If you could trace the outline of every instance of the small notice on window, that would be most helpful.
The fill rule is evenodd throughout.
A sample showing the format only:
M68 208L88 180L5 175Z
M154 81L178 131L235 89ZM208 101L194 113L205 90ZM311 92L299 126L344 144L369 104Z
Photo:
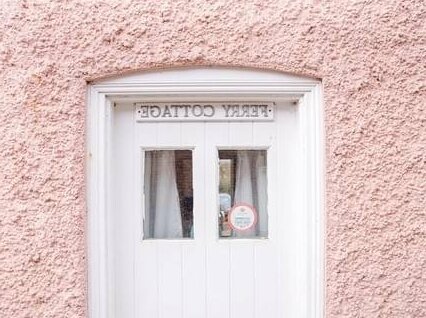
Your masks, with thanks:
M268 121L273 120L274 114L274 102L239 102L235 103L225 102L203 103L135 103L136 121L140 122L149 121Z
M237 231L245 231L251 229L256 224L257 220L257 215L255 210L252 206L245 204L237 204L231 209L229 217L230 224L233 229Z

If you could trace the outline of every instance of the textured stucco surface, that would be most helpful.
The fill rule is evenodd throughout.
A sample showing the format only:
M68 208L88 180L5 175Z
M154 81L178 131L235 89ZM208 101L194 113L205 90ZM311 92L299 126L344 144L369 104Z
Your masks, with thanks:
M209 65L234 65L272 69L322 78L324 86L326 141L327 220L326 233L326 317L426 317L426 201L426 154L426 44L426 7L424 1L278 1L274 0L242 1L83 1L8 1L2 0L0 17L0 317L87 317L86 287L85 124L87 80L129 71L174 66Z

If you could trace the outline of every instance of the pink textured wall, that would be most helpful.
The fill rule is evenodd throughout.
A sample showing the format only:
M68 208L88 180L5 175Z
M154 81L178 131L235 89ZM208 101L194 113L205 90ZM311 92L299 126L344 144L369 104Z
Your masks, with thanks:
M0 16L0 286L0 317L87 317L85 234L85 144L86 80L128 71L183 65L234 65L272 69L323 78L325 101L327 179L326 302L327 317L426 317L426 223L425 219L426 71L426 7L424 1L278 1L274 0L220 1L112 1L12 1L2 0Z

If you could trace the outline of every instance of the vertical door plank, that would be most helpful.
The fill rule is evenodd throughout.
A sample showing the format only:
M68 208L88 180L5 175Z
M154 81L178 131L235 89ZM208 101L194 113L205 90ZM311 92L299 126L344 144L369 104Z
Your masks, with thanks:
M225 243L218 244L208 243L207 248L206 261L207 259L207 307L207 318L214 318L218 317L229 318L230 310L229 287L230 289L229 280L230 276L229 275L229 246Z
M205 251L204 243L198 242L185 242L182 246L182 255L183 259L182 270L182 280L183 286L182 295L183 317L186 318L191 318L206 317L206 295L205 291L206 285L206 274Z
M280 295L279 290L280 273L279 246L276 242L264 242L262 241L257 243L254 249L254 257L255 261L254 268L254 288L255 292L254 307L254 317L259 318L267 317L270 318L276 318L280 317L278 311Z
M157 137L157 147L163 147L180 146L181 136L181 127L182 123L178 122L163 122L158 124Z
M252 146L253 144L253 123L251 122L230 122L229 125L229 142L230 146L238 146L236 147L245 146Z
M185 242L182 246L183 256L183 269L182 273L183 289L183 317L188 318L206 317L206 295L205 291L206 285L205 241L205 195L204 186L205 180L204 176L205 162L204 133L204 123L198 122L193 122L182 125L182 146L193 148L193 180L194 202L193 208L194 218L194 238Z
M136 123L135 128L135 133L138 146L139 145L148 148L156 147L157 145L157 133L159 125L158 123L152 122L144 122L142 123Z
M158 281L159 277L158 266L158 250L155 241L146 241L142 243L139 242L135 251L135 294L138 298L135 301L135 317L146 317L159 318L159 288Z
M159 295L159 318L182 318L182 292L183 288L182 281L182 253L181 242L178 240L158 240L157 244L158 248L158 257L159 275L158 280L159 287L158 291Z
M254 270L254 255L253 240L240 240L236 239L231 243L230 262L231 266L230 271L230 317L233 318L242 317L253 318L255 309Z
M273 145L276 139L275 132L275 122L254 122L252 128L253 126L253 145L264 146L269 146Z
M206 288L207 298L207 317L212 318L229 318L229 272L230 268L229 257L229 244L222 239L219 243L218 236L218 179L219 175L217 146L225 146L229 144L229 123L215 123L211 122L206 124L205 137L206 156L205 160L206 164L205 170L206 234L206 267L207 284Z

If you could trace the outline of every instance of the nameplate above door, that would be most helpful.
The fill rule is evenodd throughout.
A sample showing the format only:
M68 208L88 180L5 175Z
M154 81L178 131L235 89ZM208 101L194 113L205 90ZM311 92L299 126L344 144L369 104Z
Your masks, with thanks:
M152 103L144 102L142 103L135 103L135 113L137 122L171 121L270 121L274 119L274 102L199 102L159 103Z

